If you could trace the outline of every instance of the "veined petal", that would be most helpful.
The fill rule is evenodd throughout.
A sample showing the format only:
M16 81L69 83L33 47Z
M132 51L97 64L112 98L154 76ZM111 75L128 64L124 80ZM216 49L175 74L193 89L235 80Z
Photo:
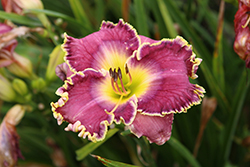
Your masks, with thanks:
M188 76L192 78L197 77L195 73L202 59L196 58L195 60L195 55L192 51L191 48L183 38L179 37L173 40L164 39L158 43L148 44L150 43L145 43L139 48L136 57L131 57L128 61L128 66L131 71L132 78L138 78L133 76L142 71L140 84L137 84L138 86L135 93L138 99L138 110L142 112L145 115L155 115L162 116L171 113L184 112L194 104L199 104L205 91L202 87L190 83ZM133 83L137 81L133 81Z
M128 23L124 23L122 19L117 23L119 24L114 24L110 22L103 22L101 27L99 31L91 34L85 37L80 39L76 39L65 34L65 39L63 47L66 52L66 59L70 67L74 71L82 71L88 68L92 68L98 70L103 69L107 70L111 67L115 68L115 67L119 66L123 67L126 60L129 56L131 56L134 51L138 49L139 45L139 39L135 29L132 28Z
M132 133L136 135L139 139L142 136L146 136L150 143L155 143L159 145L161 145L165 143L166 141L170 139L172 127L173 117L174 119L172 112L171 114L167 114L163 117L157 116L152 116L144 115L139 112L138 112L133 122L129 127Z

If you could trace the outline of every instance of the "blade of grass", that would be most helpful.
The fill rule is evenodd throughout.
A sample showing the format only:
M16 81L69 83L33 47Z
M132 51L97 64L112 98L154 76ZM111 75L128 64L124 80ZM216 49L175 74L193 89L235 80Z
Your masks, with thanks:
M99 25L104 18L104 16L105 10L104 12L105 5L105 1L101 0L95 0L96 5L95 14L96 17L95 17L97 21L97 22Z
M25 10L29 13L43 13L49 16L60 18L61 18L71 23L72 24L76 25L74 26L79 26L79 27L87 29L87 27L82 23L77 21L73 18L67 15L57 12L49 10L43 9L44 10L40 9L27 9L29 10Z
M146 14L143 2L145 1L142 0L135 0L134 3L135 9L136 23L137 29L140 35L143 35L149 37L149 31L147 23L147 14Z
M173 38L177 36L177 32L175 28L174 27L173 21L172 20L168 11L168 9L163 1L164 0L157 0L158 5L162 16L166 27L168 31L171 38Z
M138 166L127 164L120 162L115 161L100 157L101 156L94 155L90 155L95 158L103 164L108 167L140 167Z
M90 33L92 29L90 21L89 21L85 12L80 1L76 0L69 0L69 2L75 17L77 18L75 19L83 24L85 24L86 28L89 32Z
M222 41L223 31L224 14L225 2L223 1L221 1L220 6L218 21L218 23L216 39L213 56L213 74L219 85L222 91L224 92L225 88L224 72L223 63L223 52L222 45L223 39Z
M205 78L207 82L209 87L210 87L210 90L215 97L217 98L218 102L218 103L223 109L223 111L230 111L228 112L232 111L232 108L231 108L229 103L225 95L221 90L215 80L213 76L211 71L209 69L206 63L203 61L200 66L202 71L203 71L204 75ZM197 56L200 57L198 51L196 51Z
M153 12L153 14L156 20L157 25L155 26L159 26L158 27L160 34L159 38L157 38L157 40L160 40L160 38L165 37L169 37L169 35L164 23L164 20L163 19L157 3L152 3L152 1L151 0L147 0L146 2L149 9L151 9Z
M223 150L218 158L218 162L217 160L219 166L225 166L228 160L232 144L233 138L234 133L235 135L236 127L238 123L245 99L246 96L250 85L250 83L249 81L245 87L244 88L242 92L241 90L241 95L237 103L236 107L233 111L229 117L229 121L227 122L225 126L225 130L223 134L223 142L222 140L223 145L221 150ZM246 73L242 76L246 78ZM243 86L241 85L243 84L239 83L239 87Z
M13 13L7 13L3 11L0 11L0 18L10 20L16 23L25 25L29 26L33 26L35 27L43 25L37 20L32 19L25 16L18 15Z
M76 152L77 156L77 160L81 160L83 159L93 151L100 146L105 142L117 132L118 132L119 129L112 129L108 131L106 138L102 141L95 143L91 142L86 145L80 149L79 148Z
M177 140L172 136L168 142L167 143L169 144L177 151L184 157L182 158L185 158L192 167L200 167L200 165L197 161L193 156L191 152Z

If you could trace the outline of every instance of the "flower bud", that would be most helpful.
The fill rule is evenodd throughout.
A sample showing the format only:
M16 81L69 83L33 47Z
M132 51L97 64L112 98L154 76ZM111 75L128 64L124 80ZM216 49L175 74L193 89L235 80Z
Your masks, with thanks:
M31 87L37 91L41 91L44 87L45 89L46 83L43 78L39 78L34 80L33 80L31 85L33 86Z
M16 131L15 127L20 121L24 115L26 109L22 106L17 104L18 105L13 106L7 113L2 122L0 126L0 166L7 167L11 167L16 165L18 158L23 158L21 152L19 148L19 137Z
M64 60L63 59L65 54L61 48L61 46L59 45L57 46L56 46L50 55L50 57L46 73L46 80L50 82L56 79L57 77L55 73L55 70L57 66L58 65L62 63L63 63Z
M15 101L16 95L16 94L12 87L10 82L5 78L1 75L0 76L0 99L4 100L5 101L12 102L10 101Z
M23 96L27 95L28 93L28 89L26 84L23 80L16 78L12 81L12 86L17 93Z
M19 6L23 9L44 9L43 4L41 1L42 0L14 0L18 6Z
M42 9L44 8L42 2L39 0L4 0L0 1L2 2L3 9L8 13L12 13L23 14L23 10L26 9Z
M18 54L14 52L13 54L15 61L11 65L7 66L7 68L10 72L19 77L26 78L31 78L33 76L32 65L31 61L25 57L21 56Z

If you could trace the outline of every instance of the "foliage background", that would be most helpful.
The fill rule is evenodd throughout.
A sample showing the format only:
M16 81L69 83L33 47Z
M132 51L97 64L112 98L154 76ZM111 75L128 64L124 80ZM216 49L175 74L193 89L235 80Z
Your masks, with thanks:
M2 23L5 19L10 20L18 26L43 27L42 23L31 13L45 13L49 19L53 34L49 36L44 36L34 33L18 38L19 43L15 51L31 60L35 74L47 83L44 87L32 87L32 79L22 79L27 84L32 95L32 100L22 103L31 106L31 111L27 112L21 122L16 128L20 137L20 148L25 159L18 162L19 166L39 165L44 166L104 166L87 153L99 155L108 159L141 166L148 166L144 164L159 166L197 166L209 167L214 166L250 166L249 138L250 134L249 128L250 122L249 112L250 108L249 75L249 69L245 68L244 61L239 58L233 49L234 35L234 15L238 9L237 4L233 1L225 3L223 21L219 21L219 9L223 2L204 0L178 0L174 1L164 0L83 0L42 0L45 10L30 10L23 16L18 17L14 14L6 14L1 7L0 18ZM117 23L119 18L123 18L137 29L138 33L155 39L170 38L181 35L191 43L197 56L204 59L198 71L199 78L194 81L206 89L206 97L216 97L218 106L206 126L196 159L192 156L200 126L204 121L201 117L201 105L193 107L185 114L177 114L174 121L171 140L161 146L145 143L144 139L137 140L132 135L121 134L123 127L118 126L119 132L115 134L105 142L100 143L98 147L94 144L88 146L89 140L78 138L76 133L63 131L67 123L58 126L51 112L50 102L57 101L58 97L54 94L55 90L63 84L60 78L50 83L46 82L45 75L50 54L56 45L63 43L63 33L66 32L73 37L80 38L98 30L102 20L108 20ZM13 106L16 102L7 102L1 101L1 120L9 108ZM11 81L16 77L5 69L1 69ZM217 31L219 23L223 23L221 31ZM79 148L85 148L85 150L76 152ZM143 148L141 153L139 148Z

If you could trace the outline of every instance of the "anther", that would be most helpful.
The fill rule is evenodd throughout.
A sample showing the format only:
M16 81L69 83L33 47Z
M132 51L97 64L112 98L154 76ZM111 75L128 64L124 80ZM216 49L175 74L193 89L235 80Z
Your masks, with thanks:
M118 75L116 71L116 68L114 68L113 74L114 82L117 82L118 78Z
M125 65L125 69L126 75L127 73L129 77L129 81L126 85L126 87L131 85L132 83L132 77L129 71L129 69L127 65L127 62Z
M125 67L125 71L127 75L129 72L129 70L126 62Z
M111 78L113 78L113 74L114 76L112 68L109 69L109 74Z
M120 67L118 67L118 71L117 71L119 79L121 80L122 79L122 75Z

